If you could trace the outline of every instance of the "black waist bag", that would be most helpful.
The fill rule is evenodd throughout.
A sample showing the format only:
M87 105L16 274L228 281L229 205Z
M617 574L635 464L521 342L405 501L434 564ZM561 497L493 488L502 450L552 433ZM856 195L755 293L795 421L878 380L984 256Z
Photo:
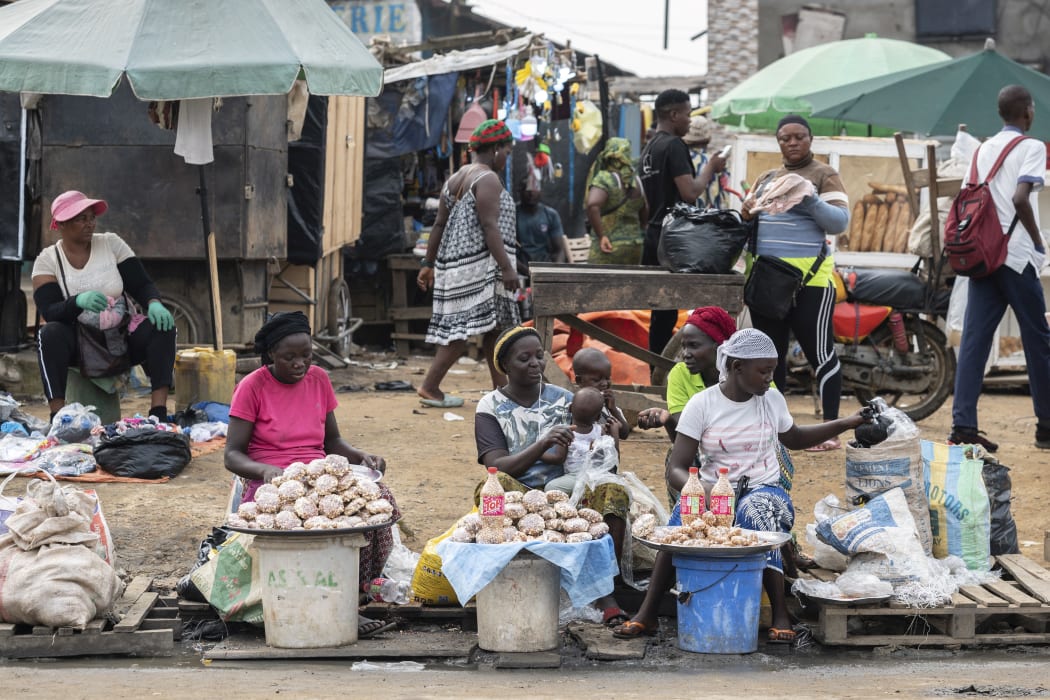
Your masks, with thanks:
M147 479L172 478L178 475L192 458L189 435L146 428L133 428L121 435L103 437L94 450L94 456L98 465L106 471L117 476Z
M745 283L744 294L745 303L753 313L781 321L788 316L796 304L798 294L816 273L826 258L825 246L809 270L805 275L797 268L774 256L757 256L753 262L750 275Z

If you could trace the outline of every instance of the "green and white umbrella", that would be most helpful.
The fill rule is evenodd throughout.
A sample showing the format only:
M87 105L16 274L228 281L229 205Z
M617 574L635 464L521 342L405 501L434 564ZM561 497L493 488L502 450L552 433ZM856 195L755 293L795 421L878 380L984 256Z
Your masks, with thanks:
M786 114L810 115L811 105L801 96L811 93L898 71L946 60L950 57L941 51L905 41L880 38L871 35L861 38L831 42L798 51L770 64L739 84L712 105L711 117L727 126L756 131L774 131L778 120ZM837 135L845 125L849 133L861 135L867 133L868 125L844 124L840 120L809 120L814 133L824 135Z
M378 95L382 88L383 68L323 0L20 0L0 9L0 91L109 97L124 77L140 100L165 100L288 93L297 77L305 77L311 93L321 95Z
M1018 63L998 53L990 43L984 50L970 55L876 78L857 82L805 96L805 100L823 117L869 123L877 126L934 135L946 135L954 133L959 123L965 123L972 134L981 137L992 136L1003 127L996 107L999 89L1012 84L1022 85L1030 91L1035 105L1035 119L1028 135L1050 141L1050 76Z
M109 97L125 78L139 100L184 100L201 98L288 94L297 79L305 79L312 94L375 96L383 89L383 68L324 0L19 0L0 9L0 91L102 97ZM210 269L216 269L204 167L200 164L200 196L205 243ZM216 274L211 275L212 316L216 347L221 349L221 318Z

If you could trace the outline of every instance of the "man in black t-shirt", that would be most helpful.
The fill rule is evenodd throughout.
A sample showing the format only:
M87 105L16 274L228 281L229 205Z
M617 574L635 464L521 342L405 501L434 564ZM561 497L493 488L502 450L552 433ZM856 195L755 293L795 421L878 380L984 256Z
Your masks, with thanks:
M639 163L639 175L650 213L650 217L644 239L642 265L659 266L657 252L663 219L678 201L695 203L717 174L724 169L725 159L717 155L712 156L699 175L694 171L690 151L682 139L690 127L690 101L686 93L676 89L669 89L660 93L655 102L656 132L643 149ZM649 338L650 351L660 354L673 335L678 310L654 310L651 316Z

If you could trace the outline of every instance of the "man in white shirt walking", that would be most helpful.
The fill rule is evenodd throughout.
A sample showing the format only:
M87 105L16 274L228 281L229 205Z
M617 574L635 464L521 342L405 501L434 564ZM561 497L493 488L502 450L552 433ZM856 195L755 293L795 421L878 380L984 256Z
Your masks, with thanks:
M1046 259L1046 247L1039 225L1037 193L1043 187L1046 168L1046 151L1043 142L1026 138L1011 151L989 186L1004 233L1013 227L1005 263L988 277L970 279L963 334L957 365L953 406L953 428L947 440L952 443L977 443L994 453L999 445L978 432L977 406L985 367L995 332L1009 305L1020 326L1032 399L1037 420L1035 446L1042 449L1050 449L1050 331L1045 314L1046 305L1039 275ZM1034 102L1028 90L1018 84L1003 87L998 96L998 111L1004 123L1003 129L984 143L976 154L978 183L983 180L1006 145L1030 129L1034 118Z

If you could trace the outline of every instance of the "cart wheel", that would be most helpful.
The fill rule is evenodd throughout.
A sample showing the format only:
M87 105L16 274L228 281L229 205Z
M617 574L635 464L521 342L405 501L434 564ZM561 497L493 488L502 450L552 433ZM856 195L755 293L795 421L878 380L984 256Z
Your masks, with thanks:
M345 279L334 279L330 285L327 303L327 335L338 338L330 343L330 349L341 358L348 357L353 340L351 334L341 335L349 328L351 321L351 306L350 291Z
M204 339L205 324L201 319L195 307L180 297L162 293L161 301L172 314L177 332L177 346L182 347L192 347L210 343L210 339ZM134 301L134 306L139 313L146 314L138 303Z

